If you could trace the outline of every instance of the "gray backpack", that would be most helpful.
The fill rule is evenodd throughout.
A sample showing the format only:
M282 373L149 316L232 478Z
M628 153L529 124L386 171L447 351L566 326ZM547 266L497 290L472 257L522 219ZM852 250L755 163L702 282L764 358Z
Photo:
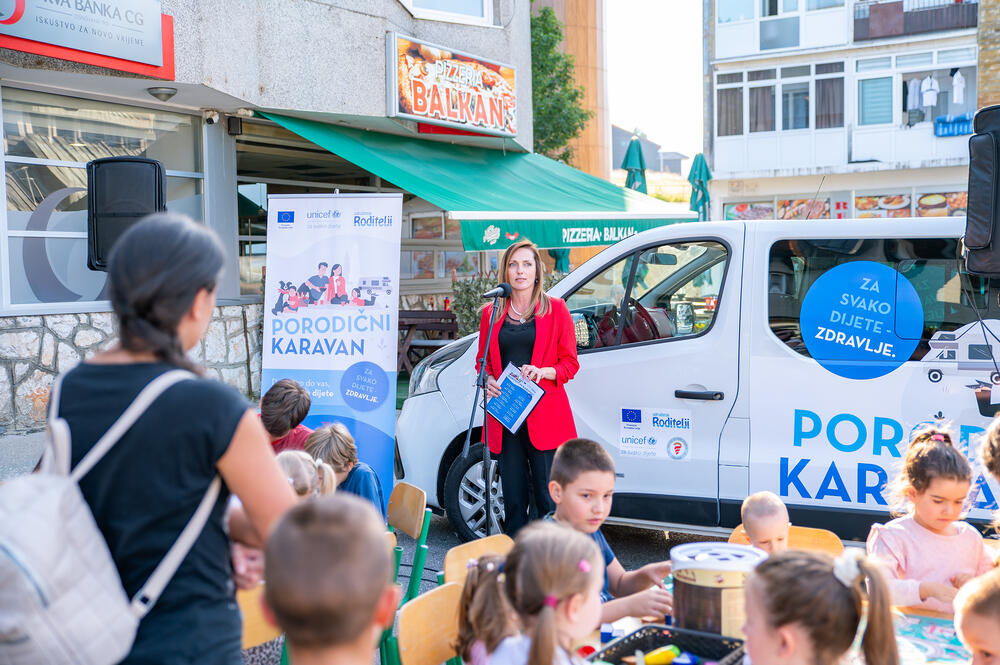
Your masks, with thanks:
M70 473L70 431L66 421L58 417L61 376L52 387L48 424L48 443L39 472L13 479L0 486L0 665L73 663L83 665L109 665L123 660L130 652L140 620L149 612L194 543L208 519L220 491L221 481L217 475L185 528L134 598L127 598L110 552L77 482L107 453L169 386L195 375L182 369L165 372L145 386L132 403Z

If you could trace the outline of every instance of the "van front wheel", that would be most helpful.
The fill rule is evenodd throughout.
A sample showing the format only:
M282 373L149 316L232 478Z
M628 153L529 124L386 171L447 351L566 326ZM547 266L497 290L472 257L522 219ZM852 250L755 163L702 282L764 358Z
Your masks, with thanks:
M465 542L486 536L485 486L483 482L482 469L483 444L477 444L470 447L469 457L464 458L460 455L453 462L446 477L444 488L444 506L449 519L458 536ZM491 505L490 535L503 533L504 505L498 465L496 461L491 459L489 463L489 481Z

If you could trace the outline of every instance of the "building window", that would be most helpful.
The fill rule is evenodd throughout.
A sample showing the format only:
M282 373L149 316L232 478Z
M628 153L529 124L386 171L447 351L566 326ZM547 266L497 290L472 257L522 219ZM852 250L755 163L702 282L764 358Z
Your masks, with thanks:
M883 78L865 79L858 81L858 116L860 125L886 124L892 122L892 77L884 77Z
M718 74L717 79L717 84L724 85L724 84L743 83L743 72L738 72L736 73L732 73Z
M717 0L717 17L719 23L726 23L754 19L754 4L753 0Z
M844 0L806 0L806 9L810 11L840 7L844 7Z
M827 78L825 79L817 79L815 83L816 89L816 112L815 127L819 129L838 128L844 126L844 78Z
M816 75L821 75L844 72L844 62L834 62L832 63L824 63L816 65Z
M909 54L896 56L895 63L897 68L920 67L930 66L933 62L934 52L926 52L924 53Z
M875 58L863 59L856 61L856 72L863 72L887 69L892 68L892 58L890 56Z
M743 135L743 91L741 87L725 88L717 90L718 102L717 116L718 122L717 135L721 137L739 135Z
M774 131L775 127L775 91L773 86L753 87L749 88L749 132L761 132Z
M808 77L811 73L811 65L802 65L800 66L785 67L781 68L781 78L795 78Z
M809 129L809 82L782 84L782 130Z
M799 16L769 20L760 22L760 50L799 47Z
M203 218L203 185L200 117L5 87L2 91L4 159L7 210L0 223L0 248L6 243L8 274L0 276L3 306L58 304L60 312L73 308L72 304L107 300L105 273L87 269L87 162L104 157L129 156L156 159L163 163L167 173L167 209L186 214L199 221ZM39 209L50 212L38 216Z
M414 17L421 19L446 21L484 25L493 24L493 0L398 0Z

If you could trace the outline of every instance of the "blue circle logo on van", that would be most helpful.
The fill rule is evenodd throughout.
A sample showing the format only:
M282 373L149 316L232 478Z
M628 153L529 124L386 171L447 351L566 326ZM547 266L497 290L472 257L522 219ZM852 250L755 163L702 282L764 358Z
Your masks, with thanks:
M821 275L808 290L801 307L800 322L802 338L812 358L829 371L845 378L862 380L876 378L890 373L909 359L920 340L923 329L923 309L918 294L910 282L891 267L871 261L855 261L834 267Z

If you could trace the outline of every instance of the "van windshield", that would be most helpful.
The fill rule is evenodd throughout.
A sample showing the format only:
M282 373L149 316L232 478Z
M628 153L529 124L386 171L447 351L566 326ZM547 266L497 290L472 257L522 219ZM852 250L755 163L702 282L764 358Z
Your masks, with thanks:
M841 239L782 240L773 244L769 256L768 287L768 315L771 331L778 339L800 354L810 356L802 337L799 319L803 301L811 286L825 273L835 267L856 261L870 261L891 267L913 286L923 308L924 318L920 339L910 359L923 359L941 337L977 321L977 309L982 318L1000 318L1000 308L995 297L989 297L991 287L996 293L1000 283L965 273L958 239L934 238L896 239ZM996 340L996 353L1000 358L1000 340ZM895 293L881 295L895 298Z

